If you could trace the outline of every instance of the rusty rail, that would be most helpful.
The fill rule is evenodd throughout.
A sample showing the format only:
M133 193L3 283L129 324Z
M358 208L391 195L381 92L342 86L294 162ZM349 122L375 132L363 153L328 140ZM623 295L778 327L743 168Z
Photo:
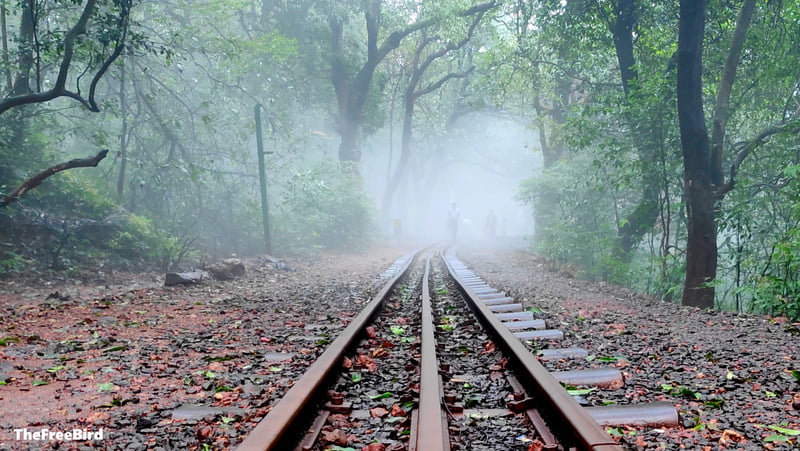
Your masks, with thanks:
M416 451L450 451L447 416L443 410L441 401L442 397L441 379L438 368L434 322L429 283L430 271L430 260L427 260L422 285L422 311L421 320L422 326L421 349L420 390L416 436Z
M500 346L505 349L518 365L519 369L518 374L527 378L531 389L551 406L562 431L576 441L576 445L579 449L600 451L621 451L622 449L584 408L580 406L548 371L540 364L536 358L518 337L497 318L494 309L480 301L479 295L487 294L487 290L477 289L476 279L475 275L467 275L468 268L455 258L454 252L451 247L444 259L446 266L475 313L481 317L481 321ZM476 288L481 294L475 293Z
M262 451L287 448L278 448L285 434L292 426L297 417L313 403L317 396L318 391L341 362L346 353L361 335L365 328L380 310L389 294L400 278L406 274L418 252L403 257L404 261L394 275L332 343L328 347L325 351L307 370L303 375L259 423L236 449L240 451Z

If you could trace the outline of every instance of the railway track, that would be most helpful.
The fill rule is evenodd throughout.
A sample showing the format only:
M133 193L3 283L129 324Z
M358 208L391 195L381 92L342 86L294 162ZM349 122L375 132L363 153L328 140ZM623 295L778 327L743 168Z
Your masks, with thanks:
M622 449L605 431L607 425L631 424L642 427L671 426L678 422L676 409L667 405L582 407L569 389L616 387L625 382L617 368L587 368L572 371L548 372L539 359L584 359L590 352L584 349L558 349L557 344L563 332L553 329L497 288L491 287L456 258L455 252L428 249L400 258L384 273L385 285L240 444L238 450L335 449L404 450L574 449L606 451Z

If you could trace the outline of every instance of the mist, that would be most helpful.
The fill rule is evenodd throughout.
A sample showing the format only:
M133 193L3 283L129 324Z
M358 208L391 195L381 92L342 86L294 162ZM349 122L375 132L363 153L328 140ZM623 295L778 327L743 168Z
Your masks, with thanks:
M456 132L447 140L425 140L414 144L409 171L396 192L388 215L382 211L381 201L387 186L387 165L392 154L392 172L396 166L399 155L397 147L391 153L387 143L392 142L399 148L399 138L390 140L387 133L375 135L365 142L362 165L365 188L381 213L381 234L413 240L437 240L450 238L447 226L448 212L454 202L460 212L458 239L472 240L488 238L486 223L491 211L496 217L496 237L518 237L529 236L534 232L531 209L514 199L521 181L536 174L541 169L541 154L536 151L538 139L534 131L514 118L475 113L463 117L455 124ZM395 230L399 224L402 230Z

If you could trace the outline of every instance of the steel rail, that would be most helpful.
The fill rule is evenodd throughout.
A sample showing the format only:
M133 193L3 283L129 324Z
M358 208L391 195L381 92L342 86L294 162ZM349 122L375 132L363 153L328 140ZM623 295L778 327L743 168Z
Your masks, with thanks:
M382 308L389 294L402 276L406 275L419 250L404 257L406 261L397 272L372 299L365 307L294 384L281 399L257 425L236 449L240 451L263 451L276 449L301 413L308 409L317 398L318 391L340 363L345 355L363 333L365 328Z
M592 417L585 409L578 404L560 384L538 361L519 338L499 320L493 311L481 302L479 296L459 275L454 262L455 258L453 248L450 248L443 259L448 270L476 314L481 317L481 322L486 326L487 330L510 355L519 366L519 373L533 383L532 389L554 407L554 413L559 423L558 427L569 434L577 441L576 446L583 450L604 451L620 451L624 449L618 445Z
M416 438L416 451L450 451L447 416L442 408L442 396L441 377L438 369L434 319L429 286L430 268L430 259L427 259L422 283L421 344L420 373L420 390L418 411L418 422Z

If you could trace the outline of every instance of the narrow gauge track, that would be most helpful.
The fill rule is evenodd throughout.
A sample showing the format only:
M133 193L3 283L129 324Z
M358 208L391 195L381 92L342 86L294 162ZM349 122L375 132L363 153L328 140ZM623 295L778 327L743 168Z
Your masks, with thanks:
M238 450L324 450L326 445L366 447L371 450L544 449L608 451L622 449L604 430L604 425L616 424L657 425L677 424L677 414L671 406L631 406L624 408L582 408L561 384L607 386L622 383L622 376L617 369L594 369L553 374L544 369L525 341L558 340L561 331L544 329L545 325L503 293L487 285L456 258L452 249L442 256L439 251L425 250L399 258L383 276L389 281L243 441ZM585 356L586 350L550 350L537 358L569 358Z

